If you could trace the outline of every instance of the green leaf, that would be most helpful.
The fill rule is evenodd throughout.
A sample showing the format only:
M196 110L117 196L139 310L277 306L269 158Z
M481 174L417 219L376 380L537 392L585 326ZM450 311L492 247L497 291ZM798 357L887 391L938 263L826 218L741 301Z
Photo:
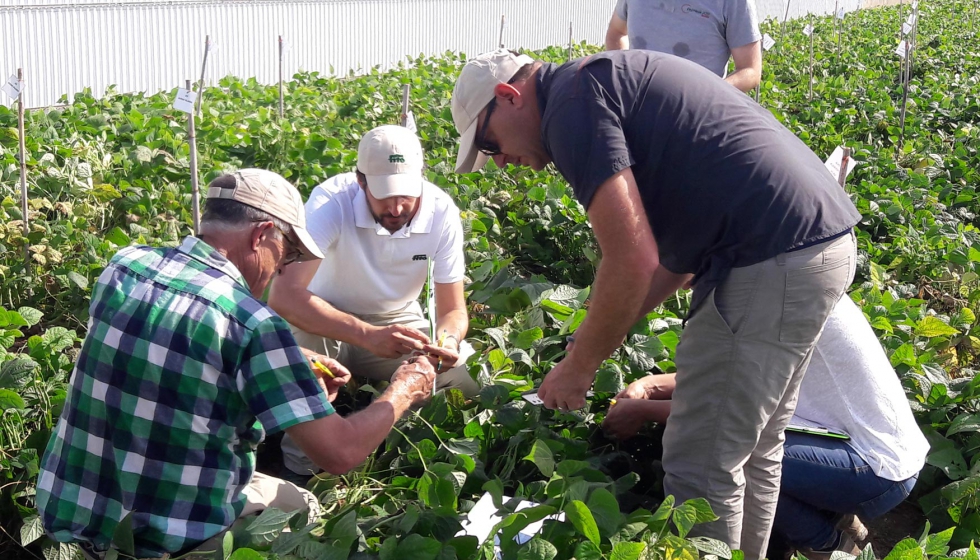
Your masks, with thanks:
M544 337L544 334L542 329L538 327L534 327L534 328L523 331L512 339L513 345L520 349L527 350L531 348L534 342Z
M967 414L965 413L958 416L954 419L946 433L947 437L957 433L966 432L975 432L980 431L980 413L974 414Z
M20 357L1 363L0 364L0 388L18 388L24 385L38 365L34 360L28 357Z
M494 478L484 483L481 489L489 493L491 497L494 507L499 510L503 505L503 497L504 487L502 481L498 478Z
M330 532L330 538L334 539L333 545L341 549L349 550L353 542L357 540L358 536L358 531L356 521L357 519L356 512L352 510L335 523Z
M681 538L687 537L691 529L697 522L697 510L689 503L685 502L676 508L673 512L672 520L677 528L678 534Z
M543 440L537 439L532 446L531 451L522 459L532 461L543 475L550 478L554 472L555 462L554 456L551 450Z
M239 548L232 553L228 560L264 560L265 556L254 550L249 548Z
M610 560L637 560L646 547L646 544L642 542L618 542L613 545L612 552L610 556Z
M732 556L732 550L727 544L719 540L707 537L697 536L688 540L699 550L707 554L713 555L725 560L731 560Z
M872 543L868 543L861 552L857 556L855 560L876 560L876 557L872 547Z
M558 552L555 546L539 536L534 536L531 540L526 543L518 550L517 557L518 560L552 560L556 556Z
M920 546L916 540L912 538L906 538L895 545L895 546L883 560L923 560L923 552Z
M896 367L900 365L906 365L912 367L916 365L917 361L914 348L911 344L903 344L896 349L890 356L890 362L893 367Z
M929 338L945 336L953 336L959 333L959 331L943 322L942 320L934 316L927 316L918 322L916 326L916 335Z
M132 524L132 518L133 514L131 511L119 522L114 530L112 538L112 544L120 551L130 556L135 556L135 543Z
M928 535L926 540L925 553L928 557L943 555L948 551L948 544L956 527L952 527L939 533Z
M618 502L613 494L608 490L604 488L599 488L592 492L587 502L588 507L594 517L601 534L607 538L616 533L623 519Z
M665 520L669 519L672 510L675 503L675 499L673 495L668 495L658 507L656 511L652 514L652 518L657 521Z
M575 547L574 555L575 560L602 560L603 556L601 550L596 545L589 541L582 541Z
M399 560L435 560L437 556L442 548L442 544L435 539L416 534L411 534L399 543L394 556Z
M63 327L51 327L44 332L42 338L47 345L49 345L51 351L58 352L70 347L74 344L75 337L75 333Z
M718 518L713 512L707 500L703 498L694 498L684 502L684 505L690 505L694 508L696 516L695 517L696 523L704 523L717 520Z
M46 560L75 560L76 555L80 555L77 545L66 543L51 542L43 547L42 552Z
M268 544L275 540L296 512L284 512L276 508L267 508L260 514L245 528L251 542L258 544Z
M129 246L132 242L128 234L118 226L108 232L105 237L106 240L118 246Z
M623 373L619 366L610 362L605 362L597 372L593 386L593 390L597 392L616 393L626 388L624 381Z
M973 541L971 541L969 547L965 556L964 555L964 560L980 560L980 554L978 554ZM859 560L865 560L863 557Z
M272 545L271 551L276 554L281 555L285 555L291 553L302 543L309 541L310 537L308 536L311 531L319 525L315 524L310 524L300 530L293 532L283 532L275 541ZM221 546L224 550L224 541ZM230 531L226 535L232 534Z
M586 537L590 541L597 546L599 546L601 537L594 518L585 503L578 500L574 500L567 504L564 510L568 519L579 533Z
M79 288L83 290L87 289L89 285L88 279L84 276L75 271L69 271L67 275L68 279Z
M22 397L15 392L9 389L0 389L0 412L8 410L18 410L26 408L26 404Z
M33 515L24 520L24 523L20 530L21 546L25 547L39 538L44 535L44 529L40 517L37 515Z

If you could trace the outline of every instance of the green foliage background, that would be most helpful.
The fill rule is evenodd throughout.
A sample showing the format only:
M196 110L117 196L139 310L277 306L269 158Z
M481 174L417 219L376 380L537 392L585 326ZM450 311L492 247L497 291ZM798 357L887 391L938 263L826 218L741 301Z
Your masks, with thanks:
M565 521L547 520L543 534L522 547L502 538L506 558L740 558L721 543L686 536L692 525L712 518L703 501L675 504L662 496L657 431L641 442L618 444L605 439L598 427L611 394L651 370L670 372L689 298L681 293L635 326L623 347L601 367L590 407L574 414L541 410L520 399L562 356L563 339L583 321L599 252L585 215L562 179L553 171L497 170L459 176L452 173L456 142L449 106L452 85L465 55L412 58L395 70L339 79L300 73L287 84L286 119L278 119L278 89L230 77L206 91L197 129L202 184L226 171L253 166L275 170L297 183L304 195L327 177L353 169L359 137L373 126L397 122L402 84L412 85L415 116L428 161L427 177L451 194L461 207L466 237L472 341L480 350L469 367L487 386L472 403L450 391L402 422L375 456L348 477L319 479L313 487L328 508L324 518L312 525L271 510L228 539L226 551L236 560L269 557L312 560L353 557L441 559L490 557L491 544L455 536L465 513L485 490L503 507L505 494L539 502L542 506L504 516L503 537L513 536L530 523L561 512ZM814 93L808 100L809 50L799 22L763 26L779 43L766 56L761 102L823 158L839 145L850 146L859 162L846 187L863 215L858 231L860 266L851 294L867 315L901 378L932 451L912 498L938 533L900 542L888 558L976 557L970 542L980 536L980 381L975 373L980 346L976 318L980 301L980 238L976 192L980 185L980 42L968 1L922 2L904 138L899 126L902 91L895 48L900 24L899 7L848 13L838 42L832 18L815 19ZM31 227L25 238L19 206L16 113L0 106L0 525L0 555L70 559L77 551L44 538L32 499L39 459L65 399L65 387L86 321L90 286L115 250L130 243L174 245L191 230L186 119L169 107L174 94L108 94L98 99L86 90L61 107L28 112L27 131ZM564 47L534 53L542 59L564 61ZM128 535L121 531L116 542L125 553ZM579 55L598 49L581 43Z

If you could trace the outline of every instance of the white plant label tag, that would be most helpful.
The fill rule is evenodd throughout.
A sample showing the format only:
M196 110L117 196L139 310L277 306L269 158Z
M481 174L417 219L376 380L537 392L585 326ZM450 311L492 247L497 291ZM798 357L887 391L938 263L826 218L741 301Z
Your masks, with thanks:
M543 405L543 400L538 396L537 391L522 394L522 398L528 402L533 405L539 406ZM590 398L594 396L594 392L589 390L586 394L586 398Z
M914 26L917 20L917 18L915 14L910 14L906 21L907 24Z
M813 26L811 24L807 24L803 29L803 34L807 36L811 36L814 30Z
M911 7L914 11L915 10L918 8L918 0L913 0Z
M762 47L764 51L768 51L775 45L776 41L768 34L764 34L762 40Z
M835 181L839 178L843 157L843 147L838 146L828 158L825 163L825 167L829 170ZM853 157L848 159L845 177L851 173L855 167L857 162Z
M845 18L845 12L843 7L840 7L836 15L837 19L842 20Z
M21 92L21 84L17 77L17 74L12 74L4 85L0 89L12 99L18 99Z
M905 59L908 48L907 42L903 39L896 48L894 52L901 58Z
M902 23L902 34L904 35L908 35L912 32L913 26L907 22Z
M191 114L195 112L196 92L182 88L178 88L177 96L173 104L173 108L186 113Z
M405 127L413 133L417 133L417 127L415 119L413 114L410 110L406 117L406 123Z

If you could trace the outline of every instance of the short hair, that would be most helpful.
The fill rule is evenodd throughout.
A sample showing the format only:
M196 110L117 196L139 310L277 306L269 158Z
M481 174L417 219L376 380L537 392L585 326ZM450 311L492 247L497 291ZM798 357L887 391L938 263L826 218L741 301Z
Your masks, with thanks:
M251 224L270 221L283 232L287 234L291 231L291 225L282 220L254 207L229 198L207 198L201 221L202 229L205 225L211 228L226 230L237 230L245 228ZM218 187L224 189L234 189L237 180L233 174L225 174L210 182L209 187Z

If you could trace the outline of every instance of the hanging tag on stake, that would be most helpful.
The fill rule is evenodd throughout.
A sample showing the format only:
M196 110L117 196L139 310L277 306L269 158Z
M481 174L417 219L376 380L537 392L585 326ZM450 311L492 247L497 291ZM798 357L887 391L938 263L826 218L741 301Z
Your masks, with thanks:
M914 14L910 14L906 21L909 25L914 26L917 20L916 14L912 13Z
M807 24L803 29L803 34L807 36L811 36L814 30L813 26L811 24Z
M912 32L913 28L913 25L908 23L909 22L904 22L902 25L902 34L904 35L908 35Z
M894 52L901 58L905 58L908 47L907 42L903 39L896 48Z
M768 51L775 45L776 41L768 34L764 34L762 40L762 47L764 51Z
M417 133L417 127L415 119L413 114L410 110L406 115L406 122L405 127L413 133Z
M840 7L836 15L837 19L842 21L845 17L845 12L844 7Z
M825 163L825 167L829 170L835 181L837 180L840 174L844 152L843 147L838 146L828 158ZM857 163L853 157L848 159L845 177L850 174L853 170Z
M0 89L11 98L15 100L19 98L21 91L21 84L16 73L11 75L5 84Z
M916 10L918 7L918 0L913 0L912 4L911 5L912 10Z
M183 112L191 114L195 112L194 104L196 100L196 92L183 88L178 88L177 96L173 104L173 108Z

